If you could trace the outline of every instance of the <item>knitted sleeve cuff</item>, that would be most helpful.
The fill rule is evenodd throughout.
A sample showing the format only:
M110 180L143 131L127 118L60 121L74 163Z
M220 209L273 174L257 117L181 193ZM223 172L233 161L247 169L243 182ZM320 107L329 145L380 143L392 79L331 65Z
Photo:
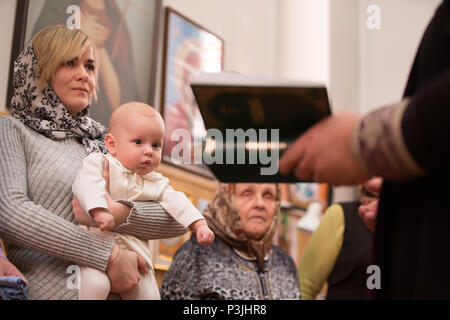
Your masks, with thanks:
M409 152L405 144L402 131L401 123L403 115L409 103L409 99L404 99L400 103L379 108L373 111L361 119L355 128L352 138L352 148L357 160L362 167L373 175L382 176L385 180L401 181L416 177L425 175L425 171L418 165Z

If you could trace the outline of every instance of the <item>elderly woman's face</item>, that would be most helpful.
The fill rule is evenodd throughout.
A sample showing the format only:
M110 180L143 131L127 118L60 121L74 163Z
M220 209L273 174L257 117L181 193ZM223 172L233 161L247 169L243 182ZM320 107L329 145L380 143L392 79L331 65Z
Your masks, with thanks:
M65 63L58 68L50 80L50 84L61 101L71 114L75 114L81 111L91 103L92 97L95 89L96 77L94 54L93 48L92 47L79 57Z
M273 220L276 209L276 188L275 184L239 183L235 185L235 195L237 208L246 234L251 237L257 239L261 238L268 230Z

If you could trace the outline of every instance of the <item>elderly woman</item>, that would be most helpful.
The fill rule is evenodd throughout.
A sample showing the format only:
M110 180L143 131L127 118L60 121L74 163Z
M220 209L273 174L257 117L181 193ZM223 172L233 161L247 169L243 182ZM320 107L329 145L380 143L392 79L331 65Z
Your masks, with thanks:
M185 243L177 252L170 268L164 278L161 288L161 299L300 299L299 282L295 264L290 256L279 248L272 245L272 241L278 221L279 203L279 192L275 184L262 184L240 183L238 184L221 184L215 197L204 213L209 225L217 237L212 245L208 247L200 246L194 238Z
M102 138L106 131L104 127L87 116L88 107L95 93L97 74L96 52L92 42L82 31L69 29L64 26L50 26L40 31L17 59L14 68L14 95L9 108L14 117L0 117L0 213L0 236L10 244L9 259L27 277L29 284L29 295L31 299L78 299L77 283L71 282L76 273L76 265L86 265L106 272L111 282L111 292L124 293L136 287L141 273L145 273L145 263L135 252L119 249L113 240L103 238L77 226L74 222L74 215L72 211L72 184L85 156L92 151L104 151ZM154 239L163 235L176 236L185 232L184 228L173 220L159 205L153 202L117 202L107 199L116 223L115 231L130 234L143 239ZM79 218L85 216L76 205Z

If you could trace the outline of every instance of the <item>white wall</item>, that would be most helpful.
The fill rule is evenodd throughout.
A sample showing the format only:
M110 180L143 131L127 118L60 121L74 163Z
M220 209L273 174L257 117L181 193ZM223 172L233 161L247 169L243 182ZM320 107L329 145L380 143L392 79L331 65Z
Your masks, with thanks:
M329 56L330 33L329 26L329 0L278 0L279 12L279 17L278 21L279 27L279 59L278 64L279 68L278 73L280 76L288 78L306 80L328 84L330 79L329 68L330 57Z
M276 44L278 31L277 14L277 0L164 0L164 5L171 7L220 36L224 39L225 47L225 69L231 71L237 71L248 74L263 75L274 75L277 71L277 51Z
M358 34L358 0L340 0L338 1L330 1L330 96L332 111L337 112L344 110L352 110L357 111L359 106L359 63L360 65Z
M3 0L0 5L0 19L2 26L0 29L0 38L2 41L2 45L0 48L0 111L6 111L6 100L8 84L8 79L10 63L10 59L15 16L16 0Z
M277 40L278 31L277 14L277 0L163 0L163 6L168 6L184 15L224 39L224 70L254 75L272 76L276 74L278 69L277 63L278 59ZM162 52L160 52L158 69L155 107L160 108ZM162 29L160 37L162 44Z
M413 60L420 40L426 27L436 8L442 0L361 0L359 9L360 53L360 110L364 113L382 105L398 101L402 96ZM381 28L371 30L366 27L367 14L366 10L369 5L377 5L381 11Z

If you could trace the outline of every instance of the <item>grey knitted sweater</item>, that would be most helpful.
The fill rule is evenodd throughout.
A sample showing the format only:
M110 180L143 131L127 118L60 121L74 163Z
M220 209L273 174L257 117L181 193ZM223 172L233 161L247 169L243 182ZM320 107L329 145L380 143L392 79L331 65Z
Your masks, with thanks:
M72 213L72 184L87 152L75 137L61 141L54 141L36 132L14 117L0 117L0 236L10 244L8 257L26 277L29 282L29 295L31 299L77 299L77 289L71 289L67 284L71 275L69 266L79 264L90 266L105 271L113 244L112 240L105 239L77 226ZM125 233L144 239L150 239L174 237L187 231L170 216L156 202L135 202L129 204L132 209L127 221L113 231Z

